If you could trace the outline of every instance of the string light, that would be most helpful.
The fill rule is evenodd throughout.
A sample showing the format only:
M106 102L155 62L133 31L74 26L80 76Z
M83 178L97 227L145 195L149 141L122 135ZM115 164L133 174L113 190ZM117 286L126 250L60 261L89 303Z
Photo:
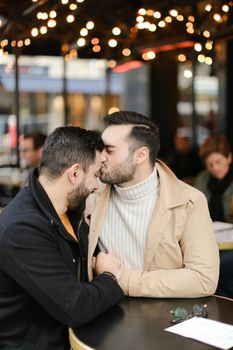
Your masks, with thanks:
M40 28L40 32L42 35L47 33L48 30L46 26L43 26Z
M19 47L22 47L23 45L23 40L19 40L17 43L18 48Z
M165 22L167 23L171 23L172 21L172 17L168 16L165 17Z
M73 3L72 4L71 3L69 7L71 11L72 11L76 10L78 6L76 5L78 4Z
M205 45L205 48L208 50L212 50L213 46L212 41L208 41Z
M183 15L179 15L175 18L179 21L183 21L184 20L184 16Z
M161 18L161 13L159 11L155 11L153 15L154 18L159 19Z
M122 50L122 54L125 56L130 56L131 54L131 50L128 48L126 48Z
M141 8L138 10L138 14L143 16L146 15L147 11L145 10L147 9Z
M200 63L204 63L205 61L205 55L201 54L199 54L197 58L197 59Z
M87 36L88 35L88 31L87 28L82 28L80 31L80 35L83 36Z
M195 43L194 47L195 51L200 52L202 49L202 45L199 43Z
M166 22L162 20L160 21L159 21L158 25L159 27L164 28L166 26Z
M173 17L177 17L178 15L178 11L175 9L171 9L169 12L169 14Z
M155 24L150 24L149 29L148 27L149 31L153 32L156 31L157 27Z
M91 41L92 44L95 45L99 44L99 39L97 38L93 38Z
M71 23L75 21L75 19L74 15L71 14L66 17L66 21L69 23Z
M216 22L220 22L221 21L221 17L219 13L215 13L213 16L213 17Z
M113 48L117 46L117 41L115 39L111 39L108 41L108 45Z
M95 25L93 21L89 21L86 23L86 27L88 30L92 30L93 29Z
M186 60L186 56L183 54L179 54L178 56L178 60L181 62L185 62Z
M212 58L210 57L206 57L205 60L205 62L207 65L211 65L212 63Z
M192 22L196 21L195 20L194 16L190 15L189 17L188 15L188 21Z
M49 16L51 18L56 18L57 16L57 12L55 10L51 10L53 11L50 11Z
M48 27L51 28L55 27L57 23L56 24L56 20L52 19L49 19L47 23Z
M211 4L207 4L205 7L205 11L210 12L212 8L212 5Z
M99 45L94 45L92 49L93 51L93 52L97 53L101 51L101 46Z
M202 23L202 16L196 23L194 15L189 14L180 7L168 9L164 8L162 13L152 8L140 8L137 12L133 26L129 27L125 26L121 28L117 25L111 29L112 36L120 36L124 27L124 33L120 40L119 50L123 56L129 56L132 54L130 44L128 48L128 43L136 43L140 30L147 30L154 33L158 28L162 32L165 27L167 32L174 29L171 25L167 25L177 21L180 22L186 21L185 25L183 24L184 30L191 35L195 33L195 37L201 35L200 43L194 43L194 50L199 53L204 50L213 50L213 41L208 39L215 38L216 27L220 24L228 24L228 12L233 3L229 1L224 4L220 4L216 7L214 2L208 3L205 0L204 10L210 14L204 13ZM78 22L79 16L75 17L72 13L65 15L65 18L60 15L61 4L67 6L65 10L69 12L79 9L79 4L84 2L84 0L61 0L56 6L56 11L52 7L40 5L41 12L36 13L36 21L33 28L31 28L31 37L37 37L39 34L44 35L47 33L49 28L54 28L57 24L61 27L60 19L64 18L68 24L76 20L79 26L83 21ZM92 51L96 53L100 52L105 47L106 41L109 47L113 48L118 46L118 41L113 38L102 37L106 39L101 40L101 47L99 38L95 37L87 41L92 43ZM84 38L95 26L94 21L88 21L79 32L81 37L76 39L78 47L85 46L87 42ZM198 54L197 58L200 63L212 64L212 58L202 54ZM25 35L23 39L16 42L12 41L9 45L14 46L31 44L30 38L24 39ZM153 59L157 56L153 50L142 54L142 59L147 60ZM180 62L187 62L186 54L177 54L177 60ZM76 54L69 52L69 45L72 47L71 43L68 43L68 49L63 53L67 55L68 60ZM182 28L182 24L175 23L176 28ZM9 44L3 44L3 39L0 48L3 48ZM217 26L213 28L213 18ZM124 38L129 38L129 42L124 42ZM57 17L59 18L59 23L54 19ZM32 0L33 3L39 0ZM46 25L42 25L44 20ZM118 52L115 50L114 55Z
M144 17L142 16L138 16L137 15L136 20L138 23L144 22Z
M146 12L147 16L153 16L154 12L154 10L150 9L149 8Z
M206 29L203 33L203 36L207 38L211 37L210 36L210 32L207 30Z
M188 79L192 77L192 75L193 75L191 70L187 69L183 71L185 72L183 73L185 78L189 78Z
M28 38L27 37L24 41L24 45L27 46L29 46L31 44L31 40Z
M121 29L118 27L114 27L112 30L113 35L117 36L121 34Z
M77 44L80 48L81 47L85 46L86 42L85 38L80 38L77 40Z
M34 37L38 36L39 33L38 28L32 28L31 33L32 36Z
M225 5L222 6L222 10L225 12L228 12L229 10L229 6L225 4Z
M110 68L114 68L116 65L116 61L114 60L110 60L107 62L107 66Z

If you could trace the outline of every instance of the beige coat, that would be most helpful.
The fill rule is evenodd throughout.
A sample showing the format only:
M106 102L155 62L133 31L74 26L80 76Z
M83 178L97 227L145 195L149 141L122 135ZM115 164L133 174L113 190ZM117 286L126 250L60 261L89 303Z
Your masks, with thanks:
M199 297L211 295L215 292L219 274L219 255L205 196L199 191L179 180L163 162L157 160L156 167L160 181L159 194L152 218L148 233L143 271L124 267L122 276L119 282L126 295L133 296L156 297ZM104 190L96 194L94 209L91 214L89 240L88 267L89 278L92 278L91 258L95 250L108 203L111 188L107 185Z

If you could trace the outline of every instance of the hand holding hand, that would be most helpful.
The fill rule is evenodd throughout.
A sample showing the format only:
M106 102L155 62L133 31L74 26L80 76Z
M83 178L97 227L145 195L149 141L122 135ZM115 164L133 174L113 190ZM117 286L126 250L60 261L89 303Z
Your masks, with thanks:
M122 273L121 264L119 260L114 254L110 253L108 253L100 252L97 256L96 258L92 259L92 265L97 274L100 274L104 272L105 271L107 271L115 275L115 276L118 281Z

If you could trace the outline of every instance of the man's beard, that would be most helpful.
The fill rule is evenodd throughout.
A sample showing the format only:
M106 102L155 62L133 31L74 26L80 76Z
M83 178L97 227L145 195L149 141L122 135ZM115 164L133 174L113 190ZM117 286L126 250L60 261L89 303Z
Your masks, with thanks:
M100 172L100 180L104 183L106 183L112 185L118 185L132 181L134 177L136 166L137 165L133 164L133 160L132 156L129 156L124 162L119 164L112 169L109 173L105 173L101 171ZM103 168L104 170L104 165Z
M71 210L76 210L79 208L83 210L85 207L85 202L90 193L90 191L85 188L85 178L80 185L75 189L74 189L69 193L68 198L68 208Z

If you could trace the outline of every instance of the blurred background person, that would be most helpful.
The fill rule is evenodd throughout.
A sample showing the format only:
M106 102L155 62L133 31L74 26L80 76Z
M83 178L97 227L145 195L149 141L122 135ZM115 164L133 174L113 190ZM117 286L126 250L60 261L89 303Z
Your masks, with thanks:
M27 183L28 175L31 169L38 167L39 165L42 153L43 146L46 139L47 135L44 134L40 132L33 132L35 133L30 133L23 135L20 139L20 163L22 170L23 168L22 179L22 186L26 184Z
M200 157L204 163L206 169L198 175L194 183L194 186L203 192L207 197L210 214L213 221L220 221L233 223L233 172L232 155L230 146L225 136L221 135L217 136L212 136L205 140L200 148L199 153Z
M213 136L205 140L199 151L201 157L207 169L201 173L197 178L194 185L206 195L211 217L213 221L219 221L233 223L233 172L232 155L230 146L225 136L221 135L217 136ZM231 245L224 249L220 248L220 272L218 286L216 292L216 294L227 297L233 298L233 251ZM232 233L233 234L232 229L228 234Z
M195 147L193 147L190 132L187 128L181 127L177 129L176 134L174 138L174 150L171 156L168 160L168 164L171 168L177 177L187 183L192 184L195 178L199 173L202 169L202 165L198 153L198 149Z

